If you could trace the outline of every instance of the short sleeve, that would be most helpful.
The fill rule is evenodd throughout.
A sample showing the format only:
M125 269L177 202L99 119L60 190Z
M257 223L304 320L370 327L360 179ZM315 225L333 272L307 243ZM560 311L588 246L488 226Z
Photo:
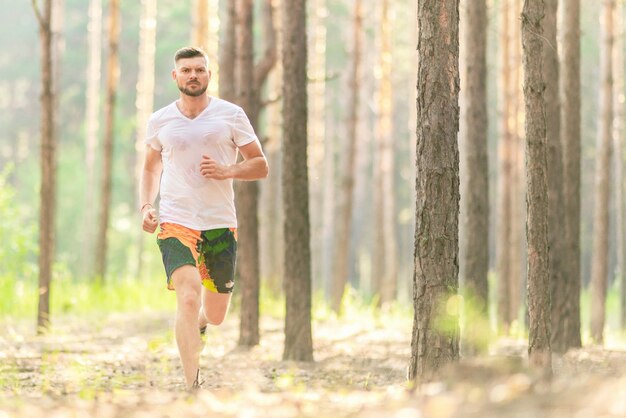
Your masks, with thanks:
M255 141L258 139L249 120L243 109L239 108L236 113L235 120L233 124L232 129L233 140L236 146L240 147Z
M156 126L154 116L151 116L148 121L146 131L146 136L144 140L145 144L150 146L154 149L158 151L162 151L162 145L158 139L158 130Z

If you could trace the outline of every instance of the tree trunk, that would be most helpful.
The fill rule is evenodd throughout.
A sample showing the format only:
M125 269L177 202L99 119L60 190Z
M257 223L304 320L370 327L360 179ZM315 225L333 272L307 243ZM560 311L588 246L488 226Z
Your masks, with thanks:
M285 341L283 360L312 361L313 357L311 322L311 266L307 159L307 81L306 0L284 1L282 54L283 64L283 200L285 214L284 234L285 240L285 290L286 296Z
M409 374L409 379L429 379L443 366L459 358L459 338L458 311L449 307L458 303L458 235L459 195L459 160L457 138L459 123L458 97L459 93L459 0L430 0L418 2L418 67L417 132L416 213L414 289L414 316Z
M43 0L43 10L39 9L38 3L32 2L39 26L40 55L41 63L41 93L40 97L41 107L41 176L40 199L39 232L39 278L37 326L37 335L49 330L50 318L50 287L52 279L52 266L55 255L55 220L56 198L56 128L55 124L56 116L55 102L56 98L54 74L52 18L53 10L53 0Z
M601 72L602 76L600 94L599 132L597 146L595 172L595 193L593 227L593 252L591 285L591 320L590 333L594 342L602 345L606 313L606 300L608 277L609 221L609 205L610 201L609 190L610 182L613 105L612 92L613 85L612 64L613 29L613 20L614 0L604 0L602 10L602 23Z
M626 329L626 275L624 271L624 207L623 192L624 188L623 165L623 147L625 107L623 100L624 84L624 54L623 50L625 45L623 36L616 36L613 48L614 87L613 98L614 105L613 126L614 130L613 135L614 145L615 175L614 179L616 224L614 229L616 233L616 272L615 276L619 283L620 295L620 329ZM623 12L623 2L616 3L614 32L621 35L624 29Z
M240 282L241 304L239 346L253 346L259 343L259 259L258 236L258 182L237 182L236 193L238 224L238 252L237 269ZM254 82L254 74L250 70L254 64L254 47L252 34L253 18L253 0L237 0L237 8L236 49L237 53L236 76L237 103L244 109L251 121L252 126L257 129L257 121L258 109L255 101Z
M192 45L202 48L207 54L210 62L210 66L212 74L211 81L207 90L210 95L216 94L219 83L218 48L219 30L219 0L194 0L192 10L192 28L191 39ZM228 3L234 3L234 0Z
M260 281L259 232L258 217L259 187L257 182L238 182L236 190L239 241L238 248L238 269L241 286L242 301L239 346L253 346L259 343L259 303ZM237 48L236 82L238 102L247 114L254 129L258 132L258 118L262 106L260 93L269 72L276 60L276 53L271 4L270 0L266 0L264 25L267 48L263 59L254 66L254 46L252 33L253 23L253 0L238 0Z
M135 165L135 196L139 199L139 184L144 158L145 146L144 141L146 134L147 122L153 110L155 78L155 52L157 0L142 0L142 12L140 20L139 63L139 68L137 86L136 111L136 129L135 150L136 154ZM138 249L135 277L141 279L143 267L142 261L144 242L146 235L142 230L138 229L137 243ZM135 208L139 209L142 202L137 201Z
M108 45L109 53L107 65L107 86L105 108L105 121L103 161L101 184L101 192L99 226L97 241L95 272L95 276L101 283L105 282L107 250L107 236L110 213L112 184L112 171L114 140L114 117L116 105L117 91L119 76L119 47L120 17L119 0L110 0L109 11Z
M581 282L580 249L581 163L581 96L580 73L580 0L569 0L562 3L562 63L560 67L561 121L561 143L563 148L564 214L566 243L563 256L566 260L564 276L565 280L562 310L560 315L566 348L576 348L581 346L580 321L580 292Z
M326 84L326 10L326 0L314 0L309 3L310 28L309 49L309 67L308 72L310 80L308 90L310 103L309 110L309 178L312 179L310 194L312 207L311 214L311 225L314 230L321 231L324 227L324 180L332 175L325 171L325 153L330 144L326 142L326 122L325 118ZM323 274L322 260L326 245L323 234L316 234L312 238L313 289L321 288L321 284L328 281L328 277Z
M85 156L86 190L84 208L91 208L95 206L95 191L97 191L95 173L96 153L98 141L100 97L101 63L102 21L102 0L90 0L88 32L89 56L86 77L87 81L86 100L86 147ZM82 254L81 269L84 275L90 274L94 259L93 255L94 241L95 210L85 209L83 234L81 250Z
M380 178L380 188L378 192L382 202L382 222L378 224L382 233L383 252L374 256L374 261L380 257L383 261L384 270L382 276L384 285L378 289L381 303L387 304L395 300L397 291L398 258L396 226L396 214L394 178L394 159L393 122L392 61L390 7L389 0L382 0L382 6L380 34L381 42L381 51L380 64L381 74L379 82L378 102L379 112L377 123L378 129L378 147Z
M237 1L233 0L227 1L227 17L225 23L225 27L223 35L220 39L219 64L221 73L219 83L219 95L222 99L233 102L235 101L237 92L236 87L236 60L237 54L236 49L237 5Z
M548 239L548 205L545 103L544 95L545 87L542 74L543 34L544 0L525 0L522 15L522 32L524 79L526 156L527 180L527 223L528 259L527 280L529 324L529 340L528 349L530 365L547 372L551 370L550 327L550 297Z
M557 45L557 20L558 0L545 0L544 35L546 42L543 49L543 73L545 78L546 126L548 201L549 212L548 219L548 243L550 251L549 258L551 298L551 346L554 351L562 353L567 350L560 314L564 303L564 283L565 279L564 270L565 266L564 249L565 242L563 232L565 227L564 222L563 167L560 134L559 76Z
M512 195L514 191L511 186L512 172L514 168L512 163L513 141L510 124L511 108L511 100L509 96L511 71L510 66L510 34L509 21L510 7L508 1L502 2L500 37L501 52L500 100L500 126L498 152L499 165L498 186L497 262L498 294L497 314L499 330L507 333L510 325L509 313L510 299L511 252L512 220Z
M358 112L360 105L360 83L362 44L362 0L355 0L354 5L352 67L349 78L350 94L348 106L347 134L345 139L344 148L341 153L341 190L338 194L339 199L336 217L338 221L335 226L335 237L336 241L333 266L333 286L331 306L334 311L340 313L345 288L348 281L349 270L348 261L350 253L350 242L354 188L354 178L356 155L356 139L358 120Z
M466 28L466 76L465 125L466 133L464 143L466 172L463 189L465 192L463 204L465 208L463 222L464 231L462 244L464 256L462 262L464 269L465 289L476 312L486 320L488 313L488 283L487 279L489 255L489 198L487 136L488 127L487 108L487 28L488 24L486 0L475 0L465 8ZM466 332L467 337L477 334L472 329L473 324L468 322Z
M522 69L521 28L520 16L522 9L521 0L514 0L510 15L511 40L510 61L511 75L509 88L510 112L511 152L510 156L511 172L510 196L511 200L511 234L509 250L510 271L509 279L509 304L508 323L519 322L520 306L523 302L525 252L527 251L525 232L525 217L526 213L525 202L525 179L526 175L524 164L524 130L521 122L524 118L523 96L521 78Z

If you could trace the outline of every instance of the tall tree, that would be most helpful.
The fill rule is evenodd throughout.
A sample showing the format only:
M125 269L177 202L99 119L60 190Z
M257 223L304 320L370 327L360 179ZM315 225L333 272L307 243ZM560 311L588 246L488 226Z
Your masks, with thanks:
M223 36L220 37L219 54L219 66L222 74L221 75L219 85L219 96L223 99L231 102L236 100L236 79L235 75L236 65L236 45L237 9L237 1L228 1L227 5L226 20L224 26Z
M464 239L462 243L465 286L479 313L486 318L488 311L488 283L487 279L489 258L488 234L489 222L489 200L487 134L488 129L487 106L487 8L485 0L475 0L465 6L466 31L465 56L466 89L465 103L465 125L464 152L466 168L463 189L465 193L462 203L465 208L463 217ZM468 323L467 335L472 335L472 324Z
M239 345L252 346L259 343L259 307L260 273L259 238L258 212L259 190L257 182L240 182L236 189L236 196L238 219L238 234L241 239L238 248L238 271L241 282L242 302ZM237 16L239 21L236 30L237 48L236 81L237 100L248 116L254 129L258 132L259 126L259 114L262 107L261 90L271 69L276 61L276 47L271 0L264 0L264 10L263 25L265 32L266 49L262 59L254 64L253 19L253 0L238 0Z
M202 48L207 54L211 63L212 81L208 88L208 92L212 95L217 93L217 89L219 85L219 78L218 49L219 27L219 0L193 0L192 14L191 41L193 45Z
M614 105L613 125L614 131L613 135L615 168L614 191L615 214L616 252L616 277L619 281L620 295L620 325L622 329L626 329L626 280L624 254L624 194L623 162L624 154L623 149L624 127L624 121L626 107L624 101L624 68L622 64L624 60L624 48L625 44L623 36L616 36L613 47L614 87L613 99ZM614 29L615 34L621 34L624 29L624 5L623 1L616 2Z
M139 68L136 89L136 127L135 150L136 154L135 165L135 197L139 198L139 183L144 157L144 140L146 135L147 121L153 109L155 80L155 53L157 0L141 0L142 9L140 23L138 64ZM142 261L143 245L146 234L138 229L139 234L137 238L138 248L137 264L135 277L141 277L143 268ZM136 207L142 204L138 200Z
M95 277L103 283L105 279L106 269L108 227L110 214L112 183L112 174L114 138L114 115L115 111L119 78L119 45L120 23L120 7L119 0L109 0L108 41L107 82L105 108L105 126L103 144L103 163L101 183L101 192L98 238L96 252Z
M560 305L563 311L559 314L567 348L581 347L580 320L580 296L581 278L580 255L580 212L581 200L580 196L581 182L581 99L580 66L580 0L568 0L562 3L562 56L560 68L561 124L561 141L563 149L563 174L565 237L566 241L563 258L567 260L565 264L563 298L565 303Z
M373 258L373 280L376 285L374 292L379 295L381 304L392 302L395 298L397 290L398 259L396 228L396 219L394 177L394 149L392 115L393 111L392 78L391 20L390 5L388 0L383 0L380 5L381 9L380 29L379 33L380 43L380 56L379 60L380 76L378 80L376 134L375 184L374 199L376 216L375 225L386 225L381 228L376 228L377 239L375 241L378 247Z
M90 0L89 6L88 41L88 48L89 54L86 78L87 82L86 97L86 138L85 157L86 189L84 208L92 208L95 200L96 183L95 174L96 152L98 141L99 123L101 67L102 19L102 0ZM82 258L82 269L84 274L89 274L89 269L93 262L93 251L95 215L95 210L85 210L83 233Z
M335 238L336 242L334 250L331 307L336 312L340 312L342 300L349 273L348 263L350 248L350 242L354 188L354 178L357 147L356 142L358 119L358 112L360 105L360 87L362 44L362 0L355 0L353 12L353 40L352 63L349 78L349 87L347 133L341 155L341 190L338 194L337 221L335 228Z
M549 258L551 297L551 348L557 352L563 352L567 350L560 314L564 303L564 247L565 243L564 234L563 177L562 147L560 141L559 66L557 48L557 20L558 0L545 0L544 34L545 40L543 51L543 71L545 82L546 122L547 164L548 198L549 213L548 218L548 243L550 250Z
M38 1L32 0L32 4L39 26L39 34L41 69L41 93L40 97L41 107L40 118L41 144L40 148L41 164L40 208L39 221L39 257L38 261L39 269L39 294L37 321L37 333L39 334L49 329L50 315L50 288L52 277L52 266L55 254L55 219L56 197L56 154L57 142L55 125L56 117L55 103L56 99L54 72L54 50L52 26L53 0L44 0L41 6Z
M500 112L498 154L499 165L498 182L498 195L496 267L498 280L497 285L497 309L498 327L506 333L510 325L509 308L510 304L511 268L512 226L512 195L514 191L511 186L514 167L512 163L514 150L513 140L510 123L511 119L511 100L509 96L511 80L510 55L511 38L509 25L510 3L504 0L501 4L500 55L500 95L499 100Z
M457 140L459 124L459 0L427 0L418 2L418 64L417 133L416 212L414 290L413 294L414 316L409 373L410 380L421 378L427 379L446 364L459 358L459 334L458 315L445 307L457 298L458 279L459 158Z
M285 241L285 283L286 303L284 360L311 361L313 357L311 322L311 266L307 158L307 83L306 0L293 0L283 2L283 40L282 45L283 79L283 200L285 215L284 233Z
M613 82L612 62L613 42L613 24L614 0L603 0L602 9L602 17L601 76L599 118L599 130L597 143L595 173L595 192L593 226L593 253L591 283L591 321L590 330L592 339L597 343L602 344L606 313L606 297L608 282L609 219L611 153L613 110L613 100L612 96Z
M545 106L545 85L542 72L544 0L525 0L522 13L522 42L523 48L525 119L527 187L527 222L528 258L527 283L529 323L529 339L528 348L530 364L534 367L547 371L551 369L550 326L550 303L548 239L548 214L547 161Z

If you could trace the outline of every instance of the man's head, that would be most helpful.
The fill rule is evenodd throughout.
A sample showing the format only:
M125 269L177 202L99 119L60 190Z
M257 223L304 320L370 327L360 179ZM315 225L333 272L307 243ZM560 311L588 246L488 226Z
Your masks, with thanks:
M191 47L184 47L177 51L174 58L175 63L175 67L171 74L176 83L178 88L183 94L194 97L197 97L205 94L211 75L210 71L208 67L209 61L205 52L199 48Z

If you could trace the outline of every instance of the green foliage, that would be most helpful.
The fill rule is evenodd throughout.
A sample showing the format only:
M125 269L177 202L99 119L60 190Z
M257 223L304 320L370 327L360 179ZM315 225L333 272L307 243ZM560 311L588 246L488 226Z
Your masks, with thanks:
M36 258L37 254L37 237L35 220L28 215L29 211L24 204L16 200L16 190L6 181L12 169L12 165L8 165L0 174L0 219L3 219L0 223L0 276L1 280L0 288L4 288L6 280L24 281L34 278L37 270Z

